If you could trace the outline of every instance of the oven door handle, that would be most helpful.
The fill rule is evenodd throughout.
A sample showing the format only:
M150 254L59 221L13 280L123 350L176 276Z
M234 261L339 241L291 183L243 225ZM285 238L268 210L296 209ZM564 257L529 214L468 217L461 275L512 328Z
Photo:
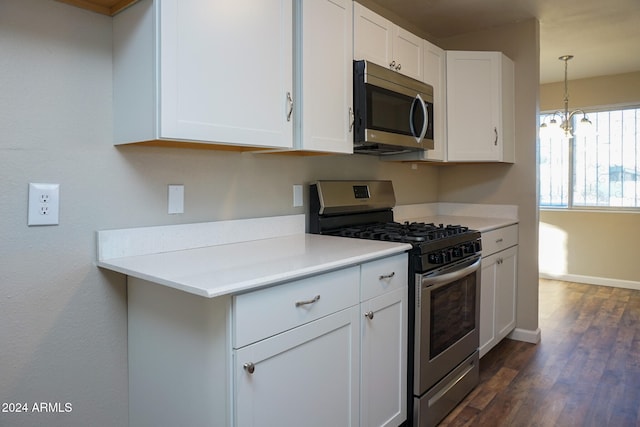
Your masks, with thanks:
M455 270L451 272L433 276L423 277L421 283L423 287L436 287L444 285L455 281L462 278L475 271L479 268L481 261L481 256L476 259L469 262L471 263L459 269L457 265Z

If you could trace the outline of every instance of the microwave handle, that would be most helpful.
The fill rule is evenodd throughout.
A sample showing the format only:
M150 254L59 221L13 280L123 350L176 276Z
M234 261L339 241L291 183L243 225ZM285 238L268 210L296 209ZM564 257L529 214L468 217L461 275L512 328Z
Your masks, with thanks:
M410 125L410 129L415 138L417 143L421 143L427 131L428 125L428 112L427 107L425 103L420 94L417 94L415 98L412 103L411 111L409 119ZM413 124L413 113L415 109L415 104L417 103L420 105L423 111L423 118L424 116L421 133L417 137Z

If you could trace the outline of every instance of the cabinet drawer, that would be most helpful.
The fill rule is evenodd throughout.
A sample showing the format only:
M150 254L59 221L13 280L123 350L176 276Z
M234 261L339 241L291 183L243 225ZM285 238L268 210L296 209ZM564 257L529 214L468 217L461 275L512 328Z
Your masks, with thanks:
M234 348L240 348L246 345L274 335L359 303L359 267L356 266L248 293L235 296L233 302Z
M482 244L483 248L482 253L483 257L485 257L502 250L518 244L518 224L513 224L515 225L508 226L482 233Z
M407 287L408 281L408 255L405 253L367 263L362 265L361 276L361 301L365 301L369 299L400 288Z

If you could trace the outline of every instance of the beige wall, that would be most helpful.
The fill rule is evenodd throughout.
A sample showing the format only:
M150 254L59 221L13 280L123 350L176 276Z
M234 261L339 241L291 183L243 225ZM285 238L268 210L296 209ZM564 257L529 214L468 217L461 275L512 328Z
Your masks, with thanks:
M520 222L519 237L517 328L536 331L538 325L538 215L536 189L537 173L536 152L539 76L539 23L535 19L482 32L469 34L441 41L440 45L446 49L469 50L495 50L503 52L515 62L515 79L516 163L512 165L481 164L452 166L441 169L440 175L439 200L451 202L500 203L518 205Z
M640 71L637 72L592 78L572 80L568 84L569 94L569 110L603 106L628 105L638 105L640 101ZM563 110L564 82L545 84L540 86L540 111Z
M582 278L601 278L605 284L610 279L640 283L640 268L638 242L640 242L640 213L569 212L565 211L544 211L540 212L540 272L553 276L572 276L576 280Z
M640 264L637 260L639 252L637 245L640 229L640 213L616 212L544 211L540 212L540 271L541 275L599 284L616 284L616 281L632 281L640 286ZM640 105L640 72L569 81L570 109L621 105ZM563 107L564 82L540 85L540 103L542 111L558 109ZM591 238L596 244L588 243Z

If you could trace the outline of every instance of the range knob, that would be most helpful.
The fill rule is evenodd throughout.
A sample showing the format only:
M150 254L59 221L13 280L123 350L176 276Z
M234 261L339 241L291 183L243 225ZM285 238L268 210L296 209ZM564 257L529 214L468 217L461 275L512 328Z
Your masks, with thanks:
M458 246L459 247L454 247L451 252L453 258L459 258L463 256L463 250L462 248Z
M439 253L432 253L428 254L428 262L431 264L441 264L442 262L441 254Z
M451 262L451 256L449 252L450 251L442 251L441 254L441 258L443 262L443 263L447 263Z

